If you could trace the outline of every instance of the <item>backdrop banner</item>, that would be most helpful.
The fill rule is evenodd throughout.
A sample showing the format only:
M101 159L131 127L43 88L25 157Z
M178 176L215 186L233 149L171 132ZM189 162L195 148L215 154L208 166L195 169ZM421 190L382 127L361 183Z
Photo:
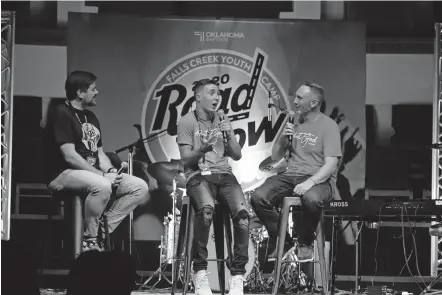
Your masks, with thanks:
M98 105L94 110L101 122L103 142L106 151L111 151L137 140L139 135L133 125L140 124L143 137L163 132L148 141L138 153L145 153L146 162L167 162L180 157L176 141L177 123L179 118L194 108L193 82L205 78L213 78L218 82L223 96L219 106L231 120L236 135L242 147L242 160L230 161L235 175L245 191L253 190L274 172L260 171L259 166L269 158L273 140L282 129L285 114L272 108L272 121L268 120L268 100L282 108L293 110L293 95L300 84L305 81L317 82L325 88L325 102L323 112L334 119L340 126L344 152L344 160L338 179L339 192L344 199L350 198L365 185L365 27L361 23L308 21L274 21L167 19L138 18L126 16L70 13L68 25L68 71L79 69L90 71L97 75ZM147 203L142 214L136 214L135 239L159 239L162 229L163 215L171 210L169 201L167 207L160 210ZM162 197L168 198L168 190Z

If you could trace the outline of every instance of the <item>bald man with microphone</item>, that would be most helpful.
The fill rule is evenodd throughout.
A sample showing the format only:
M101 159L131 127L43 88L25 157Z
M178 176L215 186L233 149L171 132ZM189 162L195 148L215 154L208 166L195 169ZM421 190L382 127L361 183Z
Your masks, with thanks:
M272 150L272 160L277 161L285 156L287 163L287 169L282 173L267 178L265 182L252 193L251 202L257 216L265 226L269 234L271 244L276 244L278 233L278 223L279 215L275 207L281 203L283 196L297 196L301 198L304 210L302 214L302 221L295 224L299 244L297 256L300 262L312 261L313 257L313 244L316 229L324 203L330 201L333 197L333 184L336 180L338 163L341 156L341 141L339 128L335 121L320 112L321 105L324 101L324 91L322 87L315 83L306 82L298 88L293 102L295 111L289 114L288 119L280 136L276 138ZM286 238L286 250L291 247L292 240ZM275 258L276 250L269 255L269 259Z

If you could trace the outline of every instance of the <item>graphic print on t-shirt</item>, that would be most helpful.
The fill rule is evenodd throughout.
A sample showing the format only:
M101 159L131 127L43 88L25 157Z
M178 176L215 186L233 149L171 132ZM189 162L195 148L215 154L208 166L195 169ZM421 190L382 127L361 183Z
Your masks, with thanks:
M196 137L200 139L205 138L211 137L211 139L208 143L213 145L213 149L212 152L218 155L222 156L219 146L217 150L217 143L222 142L217 139L223 138L222 137L222 133L219 128L215 128L211 130L197 130L195 133ZM198 166L202 171L210 169L209 168L209 164L204 162L202 157L200 158L198 162Z
M85 146L91 153L95 154L98 150L98 143L100 138L100 134L99 130L92 124L87 122L82 124L82 131L83 135L82 137L82 141ZM96 161L96 156L94 155L93 157L89 157L86 159L91 165L95 165Z
M213 144L213 150L216 154L217 153L216 149L216 145L218 141L219 138L222 138L222 134L219 128L215 128L211 130L210 129L210 134L208 129L203 131L201 130L197 130L195 133L195 135L200 137L200 139L203 138L208 138L212 136L211 140L207 143L212 144Z
M302 147L304 147L308 144L314 146L315 146L318 139L318 136L314 134L310 133L300 132L295 132L293 136L293 138L299 140L299 143L300 141Z

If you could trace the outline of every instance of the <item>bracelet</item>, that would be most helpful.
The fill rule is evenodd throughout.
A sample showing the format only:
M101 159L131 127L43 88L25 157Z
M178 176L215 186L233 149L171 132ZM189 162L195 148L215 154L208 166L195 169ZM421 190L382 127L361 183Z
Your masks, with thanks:
M111 173L112 168L113 169L118 170L114 167L112 167L108 169L107 172L107 173Z
M309 178L315 185L318 184L315 180L312 179L314 178Z
M105 173L103 172L102 171L102 176L105 177Z

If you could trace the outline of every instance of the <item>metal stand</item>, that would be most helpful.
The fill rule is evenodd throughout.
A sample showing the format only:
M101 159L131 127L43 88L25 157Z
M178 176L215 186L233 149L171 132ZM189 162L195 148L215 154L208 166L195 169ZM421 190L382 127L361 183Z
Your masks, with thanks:
M133 219L133 211L131 211L129 215L129 227L128 231L129 235L129 254L132 255L132 243L133 235L132 231ZM133 147L132 145L129 149L128 156L128 171L129 175L133 175Z
M166 129L150 135L143 139L138 140L128 145L118 149L113 153L117 154L126 150L128 150L128 173L129 175L133 175L133 151L136 145L137 145L141 142L143 142L153 138L166 131L168 130ZM129 254L132 255L132 245L133 235L132 231L133 219L133 212L130 212L129 217Z
M355 293L358 293L360 289L360 279L361 279L359 275L359 255L361 243L362 232L363 222L359 222L360 224L360 228L356 234L355 241Z
M433 112L433 127L432 142L436 144L440 144L442 139L442 130L441 126L442 114L442 23L437 23L435 26L434 60L434 89ZM442 148L434 148L432 151L432 182L431 199L442 199L442 175L441 171L442 152ZM442 259L442 255L439 255L438 246L438 237L432 235L431 240L431 253L430 251L431 263L430 274L435 277L442 272L442 269L439 265L438 261Z
M2 58L1 67L1 75L2 79L1 88L1 102L2 106L1 115L1 126L2 130L1 139L1 197L1 217L0 221L1 235L1 239L8 241L10 238L11 202L12 149L13 125L13 82L15 35L15 12L9 11L2 11L1 18L1 44L2 48L1 53Z
M344 219L337 217L333 217L333 227L331 251L332 253L332 266L330 267L331 279L331 294L334 294L335 288L336 274L335 276L333 265L337 260L337 249L341 223ZM355 282L354 293L358 293L360 289L360 282L361 278L359 275L359 256L361 241L362 234L361 233L363 224L361 221L361 225L356 235L355 242ZM351 220L348 220L349 223L341 230L344 231L346 227L350 225Z
M158 269L144 282L140 289L146 286L154 277L158 276L158 280L151 288L153 289L163 278L171 285L179 278L175 278L175 270L177 266L177 260L181 261L183 260L176 257L176 249L177 223L181 221L178 218L180 214L176 207L176 203L178 194L176 192L177 187L175 177L173 180L173 191L170 195L173 201L172 216L171 218L173 223L173 233L171 241L169 241L168 229L165 233L165 238L163 235L161 238L160 253L160 265ZM172 265L172 279L170 280L164 273L165 270L169 263L173 264ZM170 214L168 213L165 219L169 218ZM164 242L164 237L167 242ZM165 251L166 255L162 252ZM166 220L165 223L166 226Z
M442 290L431 290L434 285L442 280L442 272L440 272L438 276L429 284L421 294L431 295L442 294Z

